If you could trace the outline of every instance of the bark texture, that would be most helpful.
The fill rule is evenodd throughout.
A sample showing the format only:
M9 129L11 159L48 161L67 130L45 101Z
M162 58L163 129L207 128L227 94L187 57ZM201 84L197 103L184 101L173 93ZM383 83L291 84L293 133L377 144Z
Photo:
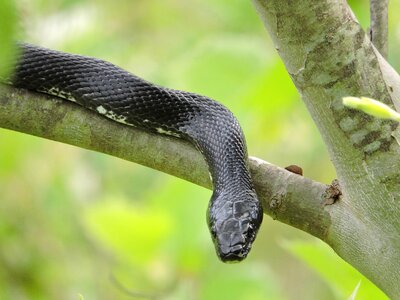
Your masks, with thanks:
M399 99L399 76L382 57L372 44L367 34L363 31L345 0L302 1L278 0L253 0L256 7L291 77L315 121L326 144L337 172L343 195L342 199L328 208L333 221L330 226L325 240L339 255L369 278L391 297L400 300L400 150L398 142L394 137L397 124L369 117L362 113L345 108L342 104L342 96L367 96L381 101L392 106L397 103L393 99Z
M389 0L370 0L370 18L371 22L370 29L370 37L372 42L383 57L387 58L388 52L388 4Z
M212 188L206 164L200 153L190 144L174 138L143 132L132 127L119 124L70 102L53 97L18 89L0 84L0 127L17 131L53 140L104 153L143 165L181 178L207 188ZM258 158L250 158L250 165L257 192L264 208L264 212L276 219L303 230L324 240L328 233L328 229L332 221L326 204L334 201L335 196L329 193L329 186L308 179L268 163Z

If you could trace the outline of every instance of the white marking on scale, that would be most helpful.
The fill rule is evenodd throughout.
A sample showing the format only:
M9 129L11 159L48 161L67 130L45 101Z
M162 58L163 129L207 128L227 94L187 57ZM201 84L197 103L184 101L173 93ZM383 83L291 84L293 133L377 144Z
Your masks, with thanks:
M49 89L48 92L48 93L57 95L57 93L58 95L60 91L59 90L57 87L53 87Z
M42 91L48 94L56 96L62 98L66 99L73 102L77 102L76 100L71 93L63 91L56 87L51 87L51 88L47 90L48 89L42 89L44 90L38 89L38 91Z
M111 119L117 122L129 125L130 124L126 122L126 120L127 118L124 116L118 116L113 113L107 113L106 116Z
M95 109L101 114L106 114L107 112L107 111L103 106L99 106Z
M157 132L161 134L169 135L171 136L180 137L180 135L171 131L165 130L162 128L156 128Z
M125 116L115 114L113 111L108 111L101 105L96 108L97 112L101 114L106 116L108 118L120 123L133 126L130 123L126 122L127 117Z

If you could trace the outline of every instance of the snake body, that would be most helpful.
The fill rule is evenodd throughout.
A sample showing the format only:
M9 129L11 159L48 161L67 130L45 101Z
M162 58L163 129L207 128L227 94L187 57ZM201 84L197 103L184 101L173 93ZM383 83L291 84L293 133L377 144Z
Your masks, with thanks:
M20 54L11 82L14 86L57 96L76 103L117 122L152 132L171 135L192 142L203 155L208 165L213 185L213 191L208 210L208 224L219 258L223 261L240 261L247 256L262 220L262 209L259 202L249 172L245 140L242 130L237 120L227 108L212 99L192 93L161 87L144 80L108 62L93 58L61 52L19 42L18 46Z

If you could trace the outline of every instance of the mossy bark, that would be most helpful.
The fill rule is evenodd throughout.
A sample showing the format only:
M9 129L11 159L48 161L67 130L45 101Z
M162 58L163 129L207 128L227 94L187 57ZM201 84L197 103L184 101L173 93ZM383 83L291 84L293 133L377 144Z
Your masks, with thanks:
M192 145L176 138L144 132L135 128L117 123L73 103L61 99L27 91L0 84L0 127L74 145L79 147L104 153L143 165L184 179L207 188L212 188L206 164L202 156ZM278 167L256 158L250 158L250 167L257 191L264 208L264 212L276 219L303 230L322 239L326 238L331 219L325 204L332 202L332 196L327 192L328 186L308 179Z
M367 96L381 101L392 106L398 106L394 99L399 99L400 93L398 75L376 50L354 16L346 1L342 0L305 1L273 0L254 0L255 5L291 77L316 124L325 142L336 170L343 194L342 199L329 207L329 212L333 220L325 240L339 255L363 273L391 297L400 300L400 150L398 142L394 137L397 123L376 119L359 112L345 108L342 103L342 96Z

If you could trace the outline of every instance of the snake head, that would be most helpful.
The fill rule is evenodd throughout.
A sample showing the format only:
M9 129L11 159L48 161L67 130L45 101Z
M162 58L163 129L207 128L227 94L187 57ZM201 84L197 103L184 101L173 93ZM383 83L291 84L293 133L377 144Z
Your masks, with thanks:
M249 252L258 230L261 224L263 215L261 206L254 191L245 191L237 194L225 193L220 193L214 192L210 202L208 216L208 223L218 256L224 262L237 262L243 260Z

